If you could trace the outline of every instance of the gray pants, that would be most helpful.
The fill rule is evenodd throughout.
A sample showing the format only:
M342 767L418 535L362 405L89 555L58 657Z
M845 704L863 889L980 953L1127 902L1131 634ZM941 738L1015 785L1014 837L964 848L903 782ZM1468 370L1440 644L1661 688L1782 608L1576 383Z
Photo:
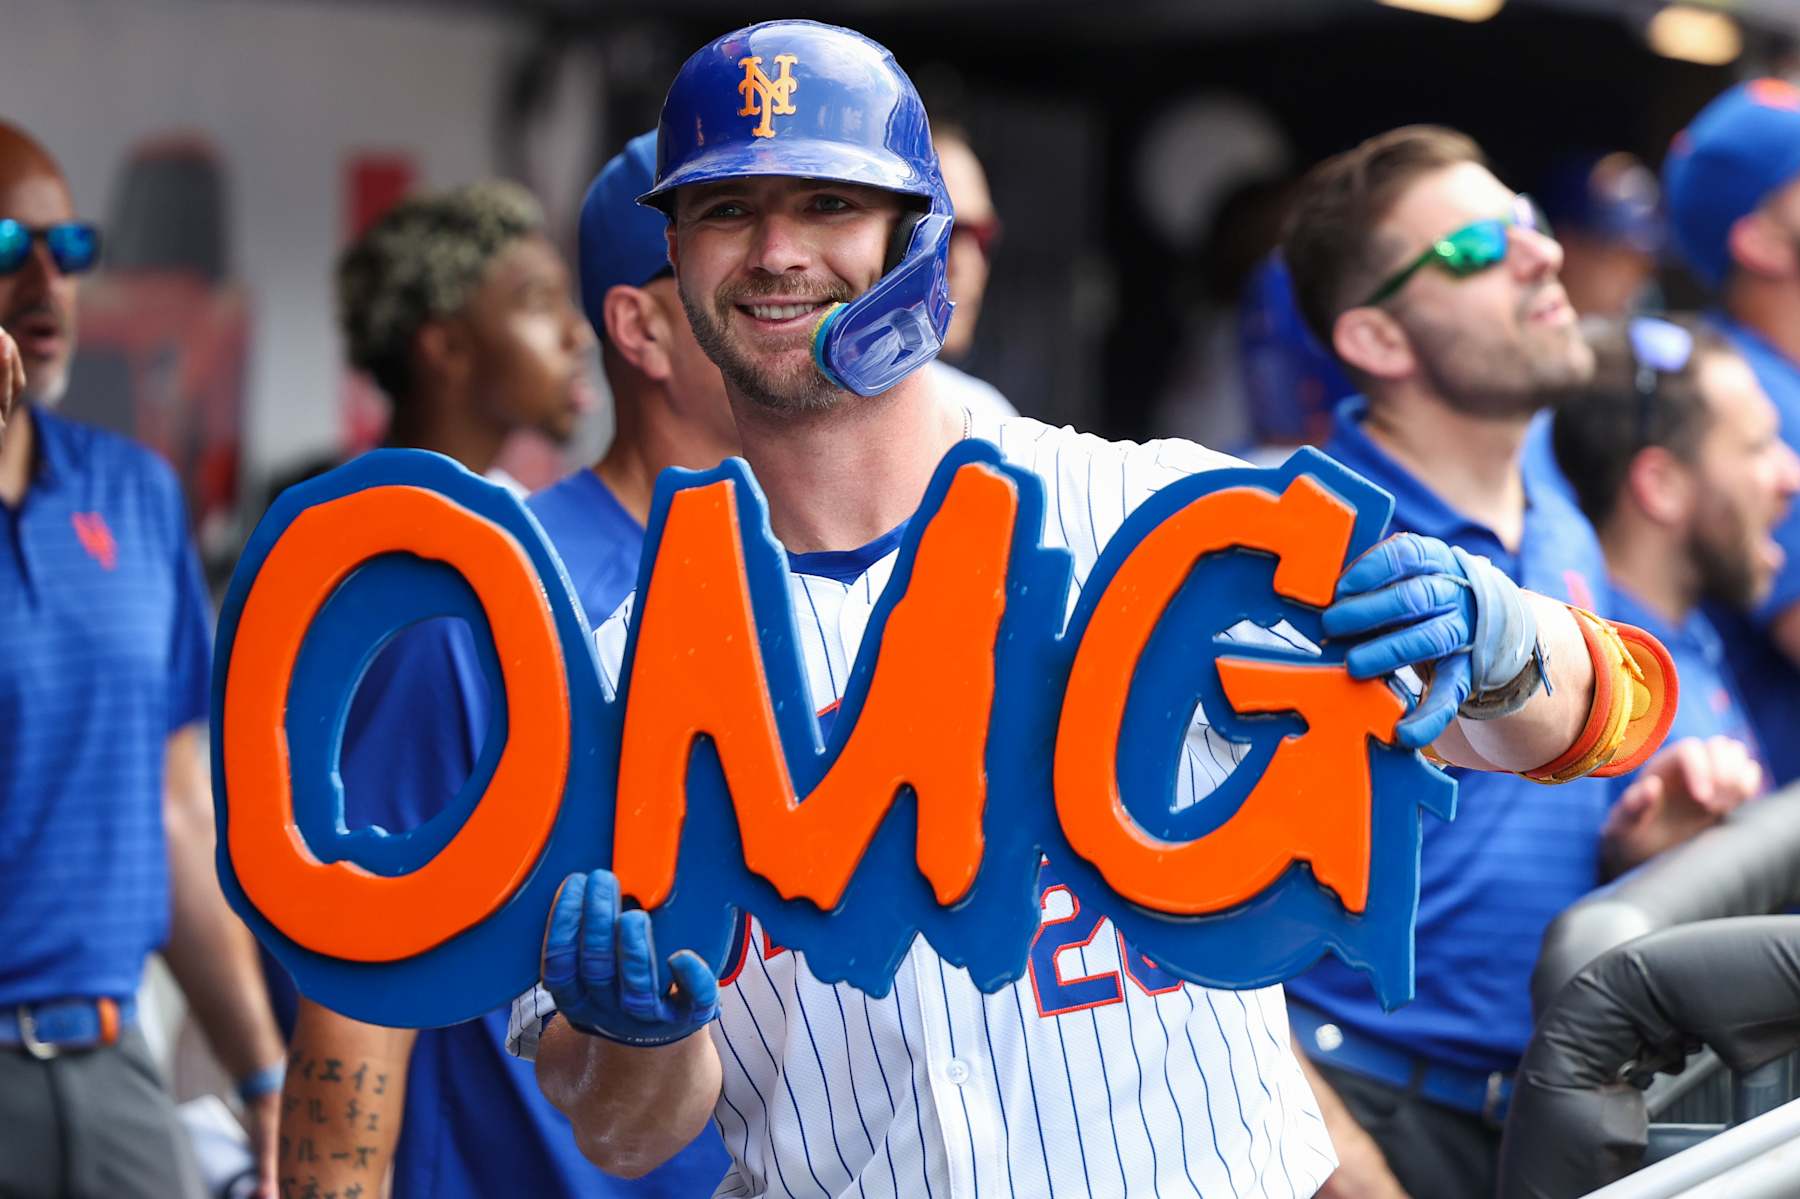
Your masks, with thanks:
M0 1047L0 1199L132 1199L188 1199L204 1194L186 1137L140 1030L126 1029L117 1045L69 1053L40 1062L18 1047Z

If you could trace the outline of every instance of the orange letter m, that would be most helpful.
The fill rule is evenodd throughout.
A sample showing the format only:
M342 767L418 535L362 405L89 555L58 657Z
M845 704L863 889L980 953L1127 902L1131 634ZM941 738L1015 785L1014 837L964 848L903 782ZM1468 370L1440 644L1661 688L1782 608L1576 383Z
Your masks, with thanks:
M777 727L774 704L810 703L807 696L770 696L747 582L735 483L726 479L674 494L645 596L640 597L636 646L628 686L617 798L614 863L622 890L650 909L666 901L674 888L690 758L696 738L707 735L717 747L741 834L746 868L769 881L785 899L805 897L827 911L838 905L866 849L902 787L911 787L918 799L917 863L941 905L955 903L974 883L984 847L985 745L995 685L994 655L1018 501L1014 482L986 464L962 465L919 539L909 581L880 631L880 644L864 643L861 659L877 653L865 701L834 763L810 794L798 797Z

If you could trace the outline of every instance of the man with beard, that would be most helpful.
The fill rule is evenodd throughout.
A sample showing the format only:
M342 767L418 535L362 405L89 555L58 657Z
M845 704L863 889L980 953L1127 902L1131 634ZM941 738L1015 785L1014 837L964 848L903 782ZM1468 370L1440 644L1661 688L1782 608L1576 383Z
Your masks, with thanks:
M0 970L0 1194L187 1196L200 1188L181 1132L136 1018L135 1001L147 955L160 948L223 1065L237 1079L261 1172L261 1194L271 1196L282 1047L264 998L251 936L223 900L213 868L214 819L200 732L209 699L210 615L180 488L167 467L141 446L55 416L73 354L77 280L98 258L98 231L77 219L67 184L47 150L15 127L0 124L0 324L12 334L24 379L0 453L0 502L5 505L0 664Z
M357 358L374 364L412 345L414 412L481 410L474 402L457 402L456 379L489 379L509 412L563 416L598 332L615 411L615 435L603 459L531 497L530 506L557 550L591 623L604 621L634 584L654 482L664 467L711 467L737 447L719 373L692 341L669 271L660 218L633 202L651 184L654 137L643 134L603 168L582 206L579 257L586 321L571 302L567 271L539 227L536 204L510 186L413 202L370 240L392 254L352 251L342 272L346 323ZM527 1064L506 1053L507 1009L453 1027L420 1031L367 1025L301 999L286 1092L281 1181L297 1193L348 1195L393 1166L392 1199L476 1199L507 1194L549 1199L680 1199L710 1193L727 1168L726 1154L711 1131L661 1169L634 1183L607 1177L576 1153L566 1120L545 1101ZM452 810L479 760L491 720L490 691L468 624L434 622L408 631L378 659L356 693L340 761L350 822L400 831ZM467 322L468 364L456 373L434 366L426 327L433 319ZM425 295L442 295L451 312L436 317L421 309L380 341L370 335L378 316ZM313 1111L344 1112L353 1104L358 1119L316 1122Z
M1780 439L1778 415L1747 364L1721 335L1692 318L1636 318L1593 325L1586 333L1598 361L1594 381L1556 411L1553 436L1556 455L1585 513L1599 532L1611 581L1611 615L1654 633L1676 659L1682 691L1669 738L1701 773L1740 780L1732 787L1695 793L1700 803L1685 813L1693 828L1657 828L1654 816L1664 799L1660 785L1630 786L1613 809L1608 824L1636 826L1648 834L1681 835L1710 825L1737 798L1760 791L1762 769L1752 729L1716 631L1699 606L1708 602L1746 613L1767 597L1785 555L1771 535L1787 513L1800 481L1800 458ZM1643 834L1621 827L1615 840L1630 841ZM1637 845L1635 857L1663 846Z
M1800 87L1781 79L1760 79L1738 84L1711 102L1673 142L1664 164L1664 194L1671 236L1683 259L1721 305L1709 318L1748 362L1777 411L1783 441L1800 450ZM1777 787L1800 777L1800 643L1800 514L1790 513L1775 533L1786 555L1767 594L1751 613L1716 606L1712 612Z
M1605 562L1593 531L1573 505L1520 463L1528 429L1546 398L1588 384L1595 364L1557 277L1562 254L1533 204L1495 179L1474 142L1449 128L1418 126L1390 131L1318 165L1300 185L1283 248L1300 308L1321 343L1333 349L1363 393L1340 404L1326 452L1395 496L1394 527L1437 538L1482 556L1522 586L1590 610L1605 593ZM1455 822L1425 821L1416 938L1418 988L1412 1003L1385 1014L1364 979L1332 959L1288 985L1296 1042L1316 1066L1315 1085L1344 1166L1326 1194L1489 1198L1494 1192L1500 1135L1517 1063L1533 1028L1528 982L1543 930L1554 916L1601 881L1602 857L1622 867L1641 859L1643 844L1668 844L1714 779L1689 780L1685 760L1667 749L1640 772L1666 796L1655 821L1627 846L1602 835L1613 788L1594 778L1551 790L1509 774L1454 771L1460 786Z
M1280 987L1224 993L1161 976L1152 983L1101 913L1069 913L1050 862L1038 879L1046 925L1087 920L1084 946L1033 944L1034 972L989 996L919 937L881 997L823 981L749 921L743 964L723 980L687 949L666 958L676 988L659 994L648 913L624 909L616 877L604 870L565 879L545 930L542 986L514 1006L521 1048L535 1051L540 1086L572 1120L582 1149L612 1172L649 1170L715 1115L735 1161L719 1195L1311 1195L1333 1169L1331 1147L1290 1047ZM768 501L769 528L785 547L811 705L829 727L872 612L885 600L902 534L944 454L974 436L1044 482L1043 541L1070 553L1077 589L1129 512L1170 481L1236 462L1187 442L1115 443L1023 418L994 419L945 403L922 366L937 352L950 319L944 275L951 214L922 104L890 54L852 30L781 20L727 34L690 57L670 89L659 130L658 179L643 199L664 211L678 288L701 344L723 372L747 460ZM1586 650L1586 619L1433 540L1409 535L1382 543L1345 572L1324 627L1353 645L1350 671L1380 678L1408 663L1435 663L1433 688L1402 724L1397 739L1472 765L1538 771L1559 756L1590 769L1578 739L1618 671ZM1174 803L1197 803L1231 772L1238 751L1196 712ZM618 682L630 603L598 632L601 669Z

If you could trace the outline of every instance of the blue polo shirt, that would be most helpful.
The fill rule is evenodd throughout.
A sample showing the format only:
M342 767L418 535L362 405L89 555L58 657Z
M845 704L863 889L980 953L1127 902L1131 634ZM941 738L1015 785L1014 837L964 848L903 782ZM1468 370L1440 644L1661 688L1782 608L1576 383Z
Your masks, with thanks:
M1675 662L1681 692L1676 713L1665 743L1670 744L1684 738L1724 735L1744 742L1767 767L1758 739L1744 707L1719 634L1703 611L1696 610L1678 624L1655 612L1616 581L1611 584L1611 606L1607 617L1644 629L1660 640ZM1626 783L1634 776L1626 776L1617 782Z
M0 1006L72 996L122 998L136 994L145 958L167 938L170 888L163 807L166 743L170 735L206 714L211 616L179 486L167 465L139 445L34 407L35 459L31 481L18 509L0 507L5 551L0 567L0 842Z
M508 1011L504 1008L458 1026L420 1032L411 1060L402 1130L396 1152L393 1193L397 1198L478 1199L499 1196L689 1199L713 1194L730 1161L714 1128L650 1176L634 1182L611 1178L580 1156L569 1122L540 1094L532 1065L505 1052ZM462 622L434 621L403 633L372 665L353 701L341 755L347 824L400 831L421 824L449 804L474 767L488 727L489 697L472 635ZM532 497L529 504L559 553L591 624L598 626L634 587L645 531L593 472L583 469Z
M1759 736L1775 787L1800 778L1800 738L1793 734L1800 725L1800 671L1767 636L1768 623L1800 599L1800 510L1798 506L1775 530L1774 537L1788 555L1767 601L1751 616L1717 607L1708 611L1720 635L1744 705ZM1790 447L1800 450L1800 367L1751 330L1716 312L1710 320L1742 353L1778 411L1781 436Z
M1342 1027L1431 1061L1484 1071L1514 1070L1532 1031L1529 980L1544 929L1559 912L1597 885L1599 835L1613 792L1602 779L1546 787L1509 774L1451 770L1459 785L1456 819L1448 823L1425 817L1416 936L1417 986L1414 1001L1385 1014L1364 977L1331 957L1288 985L1290 995L1321 1010ZM1439 538L1487 558L1523 587L1588 608L1606 594L1604 560L1595 534L1580 513L1534 466L1525 475L1527 508L1518 552L1507 550L1492 531L1449 506L1372 442L1361 427L1367 402L1356 396L1339 407L1326 453L1395 496L1394 528Z

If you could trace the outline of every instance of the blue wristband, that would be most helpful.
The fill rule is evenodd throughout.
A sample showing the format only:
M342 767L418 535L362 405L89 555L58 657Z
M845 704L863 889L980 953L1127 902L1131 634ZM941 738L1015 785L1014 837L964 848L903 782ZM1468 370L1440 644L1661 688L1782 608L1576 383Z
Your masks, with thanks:
M254 1071L238 1080L235 1087L238 1098L246 1104L282 1089L285 1080L286 1060L279 1060L271 1064Z

